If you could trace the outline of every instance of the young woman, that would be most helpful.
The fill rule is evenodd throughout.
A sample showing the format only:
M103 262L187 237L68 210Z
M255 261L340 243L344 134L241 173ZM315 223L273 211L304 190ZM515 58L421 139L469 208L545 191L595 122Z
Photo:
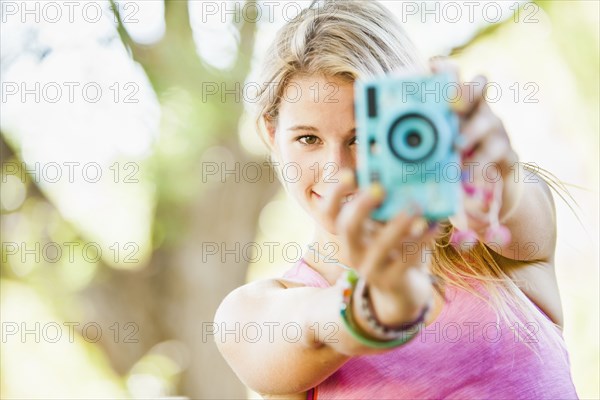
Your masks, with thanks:
M562 335L563 314L553 264L557 227L552 195L543 179L528 184L522 179L533 171L519 161L500 120L494 115L483 97L484 77L477 77L472 96L463 96L453 106L460 119L461 140L457 144L463 163L482 166L493 164L504 182L498 219L512 234L502 246L483 238L490 225L472 207L487 208L474 201L463 219L453 217L437 224L427 224L417 208L403 211L385 224L374 223L369 216L386 195L379 184L360 191L355 183L356 147L353 81L397 71L417 73L448 72L463 86L454 67L438 63L430 69L423 64L397 20L376 1L329 1L314 3L279 31L263 66L261 82L269 82L261 93L257 121L281 174L280 178L290 195L315 219L315 246L281 278L256 281L236 289L223 300L214 319L222 334L214 336L220 351L242 382L266 398L313 399L536 398L578 398L571 378L568 354ZM477 243L470 247L452 246L451 237L469 230L477 234ZM286 178L283 166L292 163L301 168L300 180ZM332 180L327 168L333 165L341 170ZM470 175L483 174L476 167Z

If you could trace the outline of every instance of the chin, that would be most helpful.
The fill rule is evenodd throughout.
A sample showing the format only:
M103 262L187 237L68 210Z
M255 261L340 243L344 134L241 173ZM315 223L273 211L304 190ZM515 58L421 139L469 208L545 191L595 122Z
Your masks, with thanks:
M325 221L323 217L321 217L319 208L322 197L316 193L311 191L307 198L303 201L297 201L301 207L306 213L314 222L316 227L327 232L332 235L336 235L334 223L331 221Z

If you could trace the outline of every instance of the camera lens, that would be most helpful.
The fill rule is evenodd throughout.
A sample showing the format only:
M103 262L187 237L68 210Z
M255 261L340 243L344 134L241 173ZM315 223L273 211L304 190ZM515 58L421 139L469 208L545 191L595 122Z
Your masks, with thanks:
M417 131L411 131L409 132L408 132L405 139L408 146L413 147L417 147L420 145L421 141L421 136L419 132Z
M435 150L438 145L438 133L433 123L425 116L421 114L414 113L401 116L391 125L388 134L388 144L394 155L404 162L416 163L425 161Z

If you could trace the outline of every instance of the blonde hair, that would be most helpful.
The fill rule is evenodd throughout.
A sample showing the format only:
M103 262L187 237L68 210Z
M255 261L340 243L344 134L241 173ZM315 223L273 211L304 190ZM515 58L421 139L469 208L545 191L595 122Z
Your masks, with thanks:
M270 148L268 140L264 135L263 117L276 123L280 101L289 82L293 77L302 76L327 75L349 82L392 72L410 69L416 72L426 72L426 63L418 57L418 53L400 25L394 22L387 10L375 2L361 1L359 6L356 1L314 1L311 5L278 31L275 39L266 52L267 56L260 70L260 78L258 82L265 82L257 95L255 115L258 115L257 126L263 142ZM276 84L275 91L270 88L271 84Z
M259 82L270 82L262 87L255 102L256 126L263 142L271 149L269 142L265 135L265 121L276 124L280 100L288 83L293 77L318 75L337 78L349 82L398 71L429 72L424 61L419 57L413 44L391 12L376 1L352 1L326 0L319 2L315 1L295 18L280 29L267 52L267 58L262 66ZM441 291L444 284L450 283L467 291L488 303L496 311L497 323L501 316L509 328L513 322L527 318L528 323L535 321L544 331L561 328L541 314L513 281L496 262L486 245L478 241L466 254L450 245L450 238L455 228L447 219L441 225L441 233L435 242L431 271L436 279L436 290ZM546 170L541 176L539 167L529 164L520 164L528 171L538 174L554 191L561 182L550 177ZM483 296L471 282L475 281L484 286L490 296ZM268 84L278 83L274 94L269 89ZM555 332L549 336L560 340Z

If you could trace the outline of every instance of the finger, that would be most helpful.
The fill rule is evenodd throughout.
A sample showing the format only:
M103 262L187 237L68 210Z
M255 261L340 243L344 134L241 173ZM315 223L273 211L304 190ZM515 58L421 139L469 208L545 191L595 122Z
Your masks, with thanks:
M416 246L412 255L408 255L409 251L408 247L403 248L404 254L393 248L391 252L391 262L387 264L386 268L388 272L381 270L382 274L378 275L376 279L381 287L385 287L392 288L397 286L401 278L397 271L403 271L403 273L412 268L417 269L427 276L431 276L431 270L430 266L435 260L427 257L428 255L433 258L433 251L435 244L435 239L441 234L440 225L437 221L424 222L426 227L423 233L418 238L414 238L410 241ZM414 226L423 224L419 223L425 219L421 218L416 218L411 225L410 231L415 231ZM374 277L371 277L372 282Z
M401 256L404 262L408 265L421 265L427 262L426 257L432 255L432 252L425 251L434 245L435 238L439 236L439 232L438 225L433 223L429 224L424 218L417 218L413 220L409 229L407 238L403 241L401 246L402 250Z
M460 78L458 65L453 61L445 57L435 57L429 60L432 73L437 74L446 73L449 77L448 85L450 90L446 95L452 109L461 109L465 107L466 103L463 99L465 90L460 83Z
M498 172L504 174L505 172L502 163L504 160L508 158L512 151L509 141L505 137L489 134L489 138L483 142L481 146L475 151L471 157L472 161L479 164L474 165L482 165L485 171L487 172L489 166L493 165L497 168ZM486 180L496 181L496 177L485 176ZM496 171L491 174L496 174Z
M487 163L499 161L510 148L510 144L507 136L498 133L498 129L502 129L498 123L495 121L480 121L479 127L471 127L471 131L466 134L467 150L463 151L462 155L464 159L468 159L473 162L478 162L481 164L474 164L485 166Z
M482 145L474 155L473 154L473 159L480 162L484 165L488 163L496 163L502 159L508 152L510 148L510 144L506 138L492 134L488 136L488 140L484 141Z
M459 150L464 158L470 158L473 154L478 146L492 133L501 128L501 122L496 116L491 113L485 103L481 103L477 110L472 116L467 119L463 119L460 136L461 137L460 144Z
M470 81L461 83L460 86L460 93L458 93L456 101L450 103L453 110L459 115L468 117L476 111L480 103L482 103L485 99L484 94L487 83L487 78L482 75L478 75Z
M383 187L379 184L374 184L366 190L360 191L352 201L344 206L336 222L336 232L340 235L347 245L350 251L362 259L362 256L364 244L362 240L363 233L362 230L365 223L373 209L380 204L385 195ZM359 263L359 259L354 261Z
M484 167L491 163L496 163L503 176L510 171L518 160L518 156L511 146L510 140L500 119L492 113L486 103L482 103L480 107L481 111L474 115L472 119L467 122L460 135L461 139L456 141L457 145L457 149L461 152L463 159L468 159L476 165L480 165Z
M397 261L389 267L396 269L403 268L403 275L401 279L403 283L403 291L408 294L404 297L405 301L404 306L406 310L418 310L422 309L423 305L431 301L433 294L433 288L430 270L424 268L420 265L415 265L403 266L401 261Z
M413 222L419 215L401 212L383 228L370 248L365 256L365 269L364 273L367 278L385 265L389 257L391 252L403 243L403 238L407 236Z
M419 239L428 237L431 235L436 235L439 231L439 227L440 225L438 221L428 220L422 217L415 220L411 225L409 232L409 236L414 239L420 240Z
M321 211L325 220L332 221L336 221L343 205L343 201L345 197L356 192L357 188L353 170L345 169L341 173L339 182L333 184L324 197L324 202Z
M379 232L387 223L369 218L365 218L362 228L363 240L366 245L372 242L376 236L377 232Z
M469 92L469 100L477 103L481 101L485 100L485 91L487 86L488 80L484 75L478 75L469 82L464 84L464 85L471 88Z
M433 73L448 73L451 78L451 82L460 82L459 69L457 63L446 57L435 57L430 60L430 66Z
M435 242L442 234L439 223L435 222L430 224L426 230L423 233L420 238L421 243L427 248L435 246ZM432 255L432 253L430 252L426 254Z

